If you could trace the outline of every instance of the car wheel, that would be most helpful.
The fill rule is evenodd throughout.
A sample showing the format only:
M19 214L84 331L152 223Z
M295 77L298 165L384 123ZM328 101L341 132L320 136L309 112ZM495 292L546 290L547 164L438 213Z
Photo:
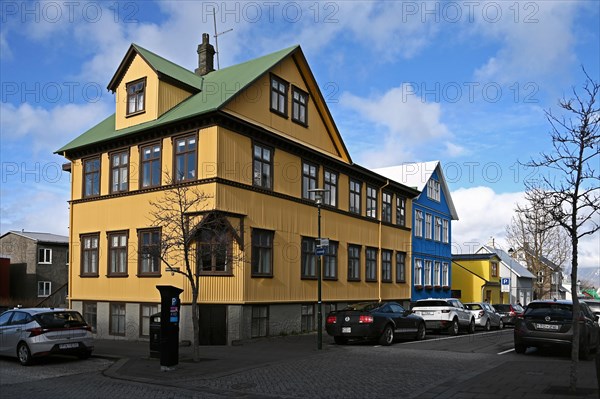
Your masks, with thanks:
M391 325L387 325L384 329L383 333L380 337L379 342L381 345L388 346L392 344L394 339L394 333L393 329Z
M343 345L347 344L348 340L348 338L340 336L335 336L334 338L334 342L339 345Z
M517 354L524 354L526 351L526 346L522 344L519 344L515 343L514 345L514 349Z
M416 337L416 340L424 340L426 335L426 328L424 323L420 323L422 324L419 324Z
M459 327L457 319L455 319L457 318L453 319L451 324L449 328L448 329L449 334L452 335L458 335L459 331Z
M23 342L18 345L17 350L17 356L20 363L24 366L30 365L32 360L31 352L26 343Z
M485 331L490 331L491 329L491 323L489 319L487 319L484 327Z
M471 319L470 323L468 327L467 333L470 334L476 333L475 332L475 323L474 319Z
M498 329L500 330L504 328L504 324L502 320L500 320L499 323Z

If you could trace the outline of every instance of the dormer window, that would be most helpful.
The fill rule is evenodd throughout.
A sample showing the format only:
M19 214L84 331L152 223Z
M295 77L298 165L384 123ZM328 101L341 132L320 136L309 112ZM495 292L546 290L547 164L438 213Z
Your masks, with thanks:
M146 78L144 78L130 83L126 85L127 95L127 114L128 116L143 112L145 111L145 98Z
M288 83L277 77L273 75L271 77L271 111L279 114L282 116L287 117L287 99Z
M307 126L307 110L308 94L304 92L298 88L294 86L292 89L292 121L302 125Z

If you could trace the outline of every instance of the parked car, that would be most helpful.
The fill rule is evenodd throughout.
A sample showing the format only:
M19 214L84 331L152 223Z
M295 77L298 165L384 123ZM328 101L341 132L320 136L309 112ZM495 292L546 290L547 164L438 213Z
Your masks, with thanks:
M588 305L590 309L596 316L600 316L600 300L588 298L579 298L579 303L584 302Z
M524 308L518 304L494 304L493 306L496 310L501 316L505 326L510 325L514 325L518 315L520 315L524 312Z
M528 304L522 316L518 316L514 331L514 348L516 353L525 353L527 347L548 347L571 346L573 338L573 305L571 300L538 300ZM581 359L586 359L598 350L600 333L598 323L599 317L594 315L586 303L581 302L580 309L579 324L580 328L579 337L579 351Z
M486 331L490 331L492 327L502 329L504 325L502 317L496 310L493 306L486 302L476 302L474 303L468 303L464 304L465 308L471 311L471 313L475 318L475 323L476 327L482 328Z
M79 312L71 310L54 308L15 308L0 314L0 355L16 357L22 365L29 365L35 357L56 354L66 354L75 355L83 359L90 357L94 347L91 329Z
M469 310L465 309L464 305L457 299L453 298L431 298L418 300L413 306L412 310L417 314L423 317L426 323L427 329L436 330L446 329L452 335L457 335L461 328L465 330L469 333L474 333L475 329L475 319Z
M425 338L426 330L423 318L404 308L396 302L363 302L348 306L342 310L330 312L326 319L326 330L328 334L334 337L334 341L338 344L346 344L349 339L359 339L378 340L381 345L390 345L397 336L410 337L420 341Z

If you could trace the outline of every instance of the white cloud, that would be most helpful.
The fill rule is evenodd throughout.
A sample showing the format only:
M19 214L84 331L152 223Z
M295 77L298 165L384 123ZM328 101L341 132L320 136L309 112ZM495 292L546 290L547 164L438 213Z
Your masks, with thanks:
M411 84L404 84L399 87L393 88L382 95L377 97L365 98L359 97L347 92L342 94L340 101L341 105L352 110L373 125L375 131L382 131L381 137L377 139L372 131L368 132L374 148L363 148L360 154L361 161L371 167L384 166L414 160L414 148L433 142L438 148L440 140L445 140L445 149L450 157L462 154L464 150L460 146L447 141L453 136L450 130L442 121L442 111L440 103L426 103L416 94Z

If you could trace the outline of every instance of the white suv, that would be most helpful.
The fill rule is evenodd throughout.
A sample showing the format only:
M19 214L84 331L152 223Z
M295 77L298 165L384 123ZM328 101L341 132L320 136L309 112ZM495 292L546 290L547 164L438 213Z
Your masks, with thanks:
M417 314L423 317L426 323L427 329L434 330L446 330L452 335L458 335L459 329L463 329L470 333L474 333L475 329L475 320L471 312L465 308L463 304L458 299L452 298L431 298L427 299L418 300L412 309Z

